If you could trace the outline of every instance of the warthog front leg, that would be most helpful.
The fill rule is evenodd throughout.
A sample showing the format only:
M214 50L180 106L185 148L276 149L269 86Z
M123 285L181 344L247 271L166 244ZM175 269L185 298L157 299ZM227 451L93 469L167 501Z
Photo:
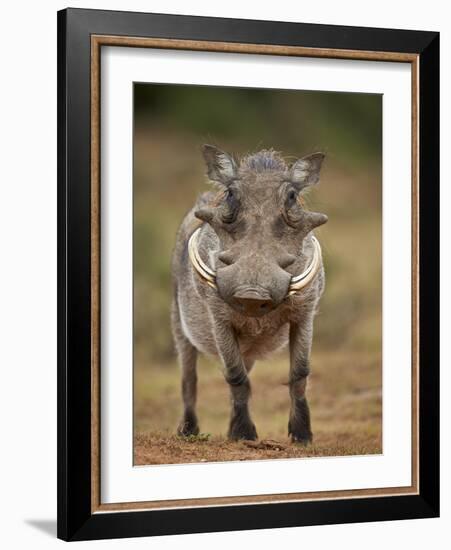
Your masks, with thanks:
M215 337L218 350L224 369L224 376L230 388L232 409L228 435L231 440L253 440L257 439L257 434L255 426L251 419L248 404L251 392L251 387L247 372L252 366L252 362L246 363L242 358L236 338L232 328L218 325L215 328Z
M291 437L293 442L297 442L306 444L312 441L312 435L310 419L310 413L306 395L307 378L310 372L309 365L309 361L313 330L313 315L308 315L306 319L299 323L290 325L290 364L289 385L291 404L290 414L288 426L288 432Z
M197 351L187 339L182 330L178 308L176 301L174 301L172 312L172 322L174 338L181 369L182 387L182 394L184 409L182 418L177 429L177 433L183 436L198 435L199 431L198 421L195 410L197 394Z

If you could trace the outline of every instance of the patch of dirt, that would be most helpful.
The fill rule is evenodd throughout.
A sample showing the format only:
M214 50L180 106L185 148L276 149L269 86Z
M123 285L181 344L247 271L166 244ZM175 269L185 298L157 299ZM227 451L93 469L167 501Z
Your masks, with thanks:
M185 439L174 436L155 435L138 433L135 437L135 465L218 462L225 461L259 460L283 458L302 458L322 456L334 456L380 454L382 449L380 437L376 435L372 436L353 434L337 434L333 436L319 436L315 442L306 446L291 443L289 439L283 440L269 440L233 442L221 437L206 437L203 433L200 439Z

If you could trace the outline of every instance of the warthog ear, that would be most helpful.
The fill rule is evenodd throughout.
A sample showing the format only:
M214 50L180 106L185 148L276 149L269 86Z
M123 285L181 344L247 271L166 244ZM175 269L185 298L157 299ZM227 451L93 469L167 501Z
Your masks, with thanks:
M300 190L308 186L317 184L319 180L319 176L322 164L325 157L324 153L315 153L304 157L294 162L294 163L289 170L289 180Z
M237 170L236 165L232 157L226 153L211 145L204 144L202 149L204 158L207 166L207 172L209 179L221 184L227 186L235 179Z

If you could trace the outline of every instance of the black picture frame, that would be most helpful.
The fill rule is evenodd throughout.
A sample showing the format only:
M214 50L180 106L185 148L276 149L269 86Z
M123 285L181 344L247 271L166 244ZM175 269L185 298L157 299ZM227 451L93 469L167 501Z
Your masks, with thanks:
M58 537L65 540L77 540L285 527L307 525L437 517L439 513L439 33L430 32L199 17L77 9L58 11ZM419 494L361 498L158 510L117 511L106 513L93 513L91 506L91 253L91 110L91 35L106 35L290 46L343 50L410 53L418 55L419 65L419 131L419 373Z

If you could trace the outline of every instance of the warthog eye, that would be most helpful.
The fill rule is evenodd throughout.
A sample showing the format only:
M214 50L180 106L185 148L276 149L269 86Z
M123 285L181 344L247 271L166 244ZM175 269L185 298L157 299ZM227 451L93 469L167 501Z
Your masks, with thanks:
M226 193L225 198L225 206L224 211L222 215L222 219L224 223L228 224L233 223L236 219L237 214L238 210L239 202L237 198L235 190L231 188L229 188Z
M302 214L302 208L299 202L298 197L298 192L295 188L290 188L287 193L285 200L285 207L283 213L283 217L289 226L296 227L301 218Z
M294 189L290 189L287 195L286 202L286 207L289 208L294 205L297 199L297 194L295 190Z

